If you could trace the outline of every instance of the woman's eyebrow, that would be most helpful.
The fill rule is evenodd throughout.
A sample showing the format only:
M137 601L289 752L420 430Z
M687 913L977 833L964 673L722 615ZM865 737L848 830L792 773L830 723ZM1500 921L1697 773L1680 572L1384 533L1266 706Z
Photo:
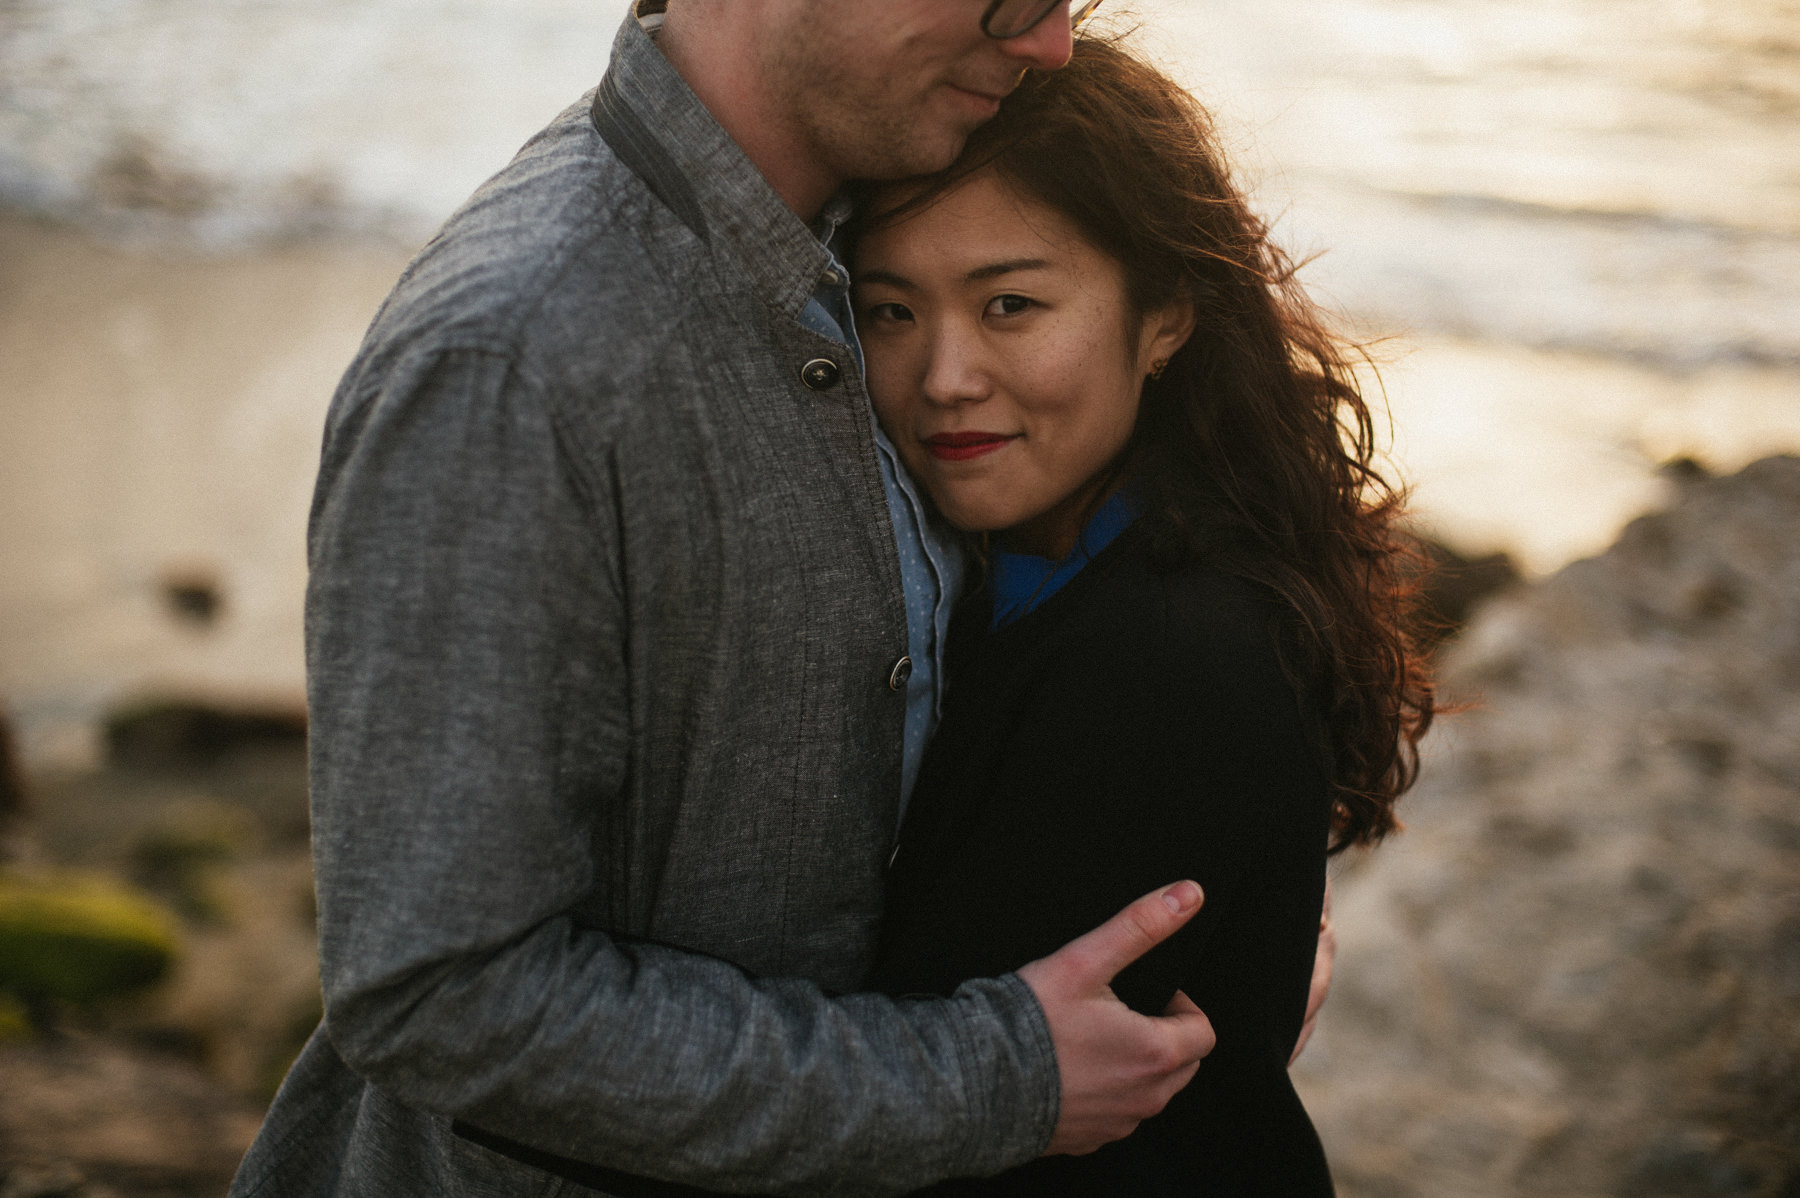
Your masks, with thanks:
M1040 258L1020 258L1000 261L973 268L965 274L964 280L970 282L983 281L1014 273L1048 269L1053 265L1049 260ZM857 273L857 281L862 284L882 284L904 290L914 290L918 285L908 278L892 271L881 269L872 269Z
M911 289L915 287L911 280L891 271L875 269L860 272L855 276L856 282L863 284L879 283L901 289Z
M991 279L1011 273L1047 269L1053 264L1049 261L1041 258L1022 258L1001 261L979 267L969 271L965 277L967 281L979 281Z

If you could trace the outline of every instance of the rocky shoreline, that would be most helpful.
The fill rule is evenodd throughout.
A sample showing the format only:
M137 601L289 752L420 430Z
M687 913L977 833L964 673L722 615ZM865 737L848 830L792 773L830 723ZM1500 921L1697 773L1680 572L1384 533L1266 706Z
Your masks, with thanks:
M1443 652L1443 685L1467 707L1432 733L1422 783L1403 805L1408 830L1375 853L1340 865L1335 887L1341 949L1335 993L1296 1076L1347 1198L1729 1195L1788 1198L1800 1191L1800 678L1800 458L1783 456L1719 479L1687 471L1669 508L1634 522L1609 552L1490 599ZM155 893L182 921L184 951L171 977L146 995L76 1013L52 1037L0 1039L0 1192L11 1198L217 1195L254 1130L261 1104L318 1012L299 743L258 733L193 754L194 721L164 712L113 736L131 759L99 774L39 778L21 842L28 863L105 870Z
M1800 1188L1800 625L1800 458L1767 458L1728 478L1687 477L1669 509L1634 521L1609 552L1495 600L1445 655L1443 685L1470 707L1435 733L1421 784L1402 806L1409 830L1337 881L1342 969L1315 1046L1298 1075L1347 1195L1793 1195Z

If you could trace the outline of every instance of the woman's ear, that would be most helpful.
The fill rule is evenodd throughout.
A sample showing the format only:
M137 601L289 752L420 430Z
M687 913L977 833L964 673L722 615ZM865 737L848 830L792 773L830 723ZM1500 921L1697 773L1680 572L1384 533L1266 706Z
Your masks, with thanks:
M1147 314L1141 327L1139 360L1143 373L1150 374L1157 363L1166 364L1191 336L1196 324L1196 308L1192 299L1183 297ZM1156 367L1155 372L1160 374L1160 368Z

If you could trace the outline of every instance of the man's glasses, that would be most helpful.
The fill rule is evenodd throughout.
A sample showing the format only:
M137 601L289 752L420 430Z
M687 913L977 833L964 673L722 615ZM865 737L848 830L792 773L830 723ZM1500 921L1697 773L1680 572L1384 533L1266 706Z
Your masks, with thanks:
M984 13L981 23L982 32L991 38L1005 40L1021 36L1036 26L1058 7L1062 0L993 0ZM1070 16L1072 29L1078 29L1091 16L1102 0L1075 0L1071 3Z

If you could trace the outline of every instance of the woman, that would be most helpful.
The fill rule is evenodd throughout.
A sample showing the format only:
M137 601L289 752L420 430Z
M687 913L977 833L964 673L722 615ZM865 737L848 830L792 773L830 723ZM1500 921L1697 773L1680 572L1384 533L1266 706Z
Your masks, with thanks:
M875 987L895 994L951 992L961 980L1008 971L1057 948L1154 886L1191 876L1207 891L1197 920L1119 977L1114 991L1136 1009L1159 1012L1179 989L1209 1014L1219 1039L1193 1083L1133 1136L1087 1157L1048 1157L996 1178L952 1181L933 1193L1047 1195L1329 1195L1330 1173L1285 1069L1302 1022L1329 851L1375 842L1397 827L1391 808L1416 771L1415 744L1432 717L1432 695L1408 636L1408 569L1393 525L1399 502L1373 467L1371 421L1343 345L1325 331L1283 257L1229 181L1203 111L1178 86L1116 46L1087 39L1064 70L1028 79L946 174L869 196L855 252L856 310L876 412L909 468L952 524L988 536L985 584L962 605L951 635L944 716L902 827Z

